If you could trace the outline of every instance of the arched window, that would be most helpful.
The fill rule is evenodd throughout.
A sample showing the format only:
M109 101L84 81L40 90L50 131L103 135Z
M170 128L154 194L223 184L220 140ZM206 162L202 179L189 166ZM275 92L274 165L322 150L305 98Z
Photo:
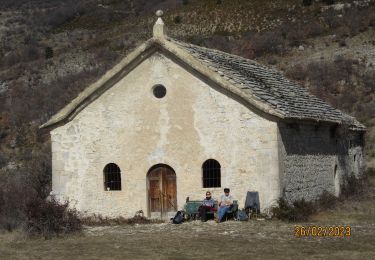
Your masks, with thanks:
M204 162L202 166L203 178L203 188L220 187L221 187L221 167L218 161L217 161L213 159L209 159Z
M121 172L119 167L114 163L110 163L105 166L103 171L104 173L104 188L106 191L115 190L121 190Z

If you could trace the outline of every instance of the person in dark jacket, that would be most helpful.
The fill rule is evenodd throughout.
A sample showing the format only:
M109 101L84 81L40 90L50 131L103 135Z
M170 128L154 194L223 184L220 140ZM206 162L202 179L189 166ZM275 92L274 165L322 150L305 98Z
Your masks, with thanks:
M207 213L216 211L215 207L215 203L214 199L212 199L210 190L209 192L208 190L206 193L206 196L202 202L202 204L199 208L198 210L199 212L199 216L202 222L206 222L207 220Z

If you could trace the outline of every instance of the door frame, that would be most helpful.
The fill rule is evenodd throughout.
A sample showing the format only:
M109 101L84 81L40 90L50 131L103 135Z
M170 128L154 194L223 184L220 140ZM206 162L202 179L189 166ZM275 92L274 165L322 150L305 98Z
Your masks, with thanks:
M175 209L173 210L177 211L177 175L174 169L170 166L166 164L160 163L152 166L151 166L147 172L146 177L146 193L147 205L148 217L151 217L150 193L150 180L156 179L160 180L160 184L161 188L162 188L164 184L163 179L163 175L161 178L151 177L149 176L151 172L152 172L156 169L161 168L165 168L174 174L175 186ZM162 218L166 217L168 212L172 212L170 211L163 212L163 210L161 207L160 212L160 217Z

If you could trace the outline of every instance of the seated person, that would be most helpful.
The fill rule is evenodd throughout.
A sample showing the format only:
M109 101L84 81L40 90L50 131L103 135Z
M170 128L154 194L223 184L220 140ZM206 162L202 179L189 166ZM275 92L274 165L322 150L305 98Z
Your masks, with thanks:
M222 222L223 219L225 215L231 207L233 203L233 197L228 193L230 193L230 189L229 188L225 188L224 190L224 194L220 197L218 213L218 222Z
M212 199L210 191L207 191L206 194L206 198L202 201L202 205L200 206L198 210L199 212L199 216L202 222L208 221L207 220L207 212L212 212L216 210L215 207L215 201Z

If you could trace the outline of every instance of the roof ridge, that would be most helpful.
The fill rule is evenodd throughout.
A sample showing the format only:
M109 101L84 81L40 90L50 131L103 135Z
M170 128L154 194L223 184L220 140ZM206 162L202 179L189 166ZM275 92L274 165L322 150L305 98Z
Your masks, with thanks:
M217 50L179 41L166 36L167 37L154 37L148 40L133 50L115 66L104 74L101 78L89 86L72 101L48 120L41 128L57 124L66 120L71 120L84 108L122 78L141 62L157 51L161 51L178 59L201 75L244 101L250 106L260 112L275 118L285 119L323 121L340 124L347 124L354 129L365 130L364 126L353 117L344 113L308 92L305 88L290 80L279 70L269 68L255 61L236 55Z

